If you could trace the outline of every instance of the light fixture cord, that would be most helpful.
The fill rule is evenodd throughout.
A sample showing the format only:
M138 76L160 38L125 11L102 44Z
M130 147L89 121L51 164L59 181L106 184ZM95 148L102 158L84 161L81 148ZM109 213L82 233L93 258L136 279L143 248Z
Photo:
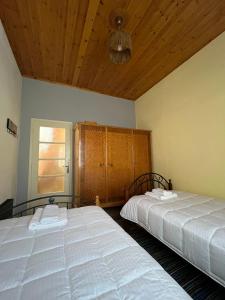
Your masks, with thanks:
M121 16L117 16L115 19L116 26L118 30L121 30L123 23L123 18Z

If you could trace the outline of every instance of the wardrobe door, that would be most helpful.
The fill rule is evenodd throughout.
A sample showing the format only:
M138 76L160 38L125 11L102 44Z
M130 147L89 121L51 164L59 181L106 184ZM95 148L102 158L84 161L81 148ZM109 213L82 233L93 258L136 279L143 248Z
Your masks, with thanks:
M97 194L103 203L106 197L106 167L105 163L106 159L106 138L105 127L97 126L85 125L81 125L80 136L80 162L79 160L80 168L80 206L95 204L95 198Z
M132 132L132 130L119 128L114 128L108 127L107 130L107 182L108 202L112 203L124 201L125 197L125 190L127 186L131 183L134 177L133 162Z
M134 177L136 178L141 175L145 173L151 172L151 163L150 142L150 131L138 130L133 130L134 150Z

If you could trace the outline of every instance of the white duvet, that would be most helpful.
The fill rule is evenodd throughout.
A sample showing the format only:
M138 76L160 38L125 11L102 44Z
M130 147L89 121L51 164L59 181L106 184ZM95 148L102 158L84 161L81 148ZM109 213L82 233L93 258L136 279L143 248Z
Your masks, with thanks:
M220 283L225 287L225 201L204 196L188 193L175 191L179 197L169 200L161 201L145 195L137 196L132 197L125 205L121 212L121 216L142 226L153 235L166 244L194 265Z
M5 300L53 300L58 299L62 300L77 299L132 299L136 300L141 299L172 299L190 299L181 287L163 270L161 266L109 217L100 207L87 207L68 210L68 222L66 226L42 230L35 232L27 230L31 216L0 221L0 299Z

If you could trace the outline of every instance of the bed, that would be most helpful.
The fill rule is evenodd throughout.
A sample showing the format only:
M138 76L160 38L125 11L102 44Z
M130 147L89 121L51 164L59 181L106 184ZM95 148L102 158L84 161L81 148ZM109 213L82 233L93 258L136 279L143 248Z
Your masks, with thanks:
M33 232L28 230L28 224L32 216L19 217L0 221L0 299L6 300L13 299L19 300L38 299L52 300L57 299L63 300L72 299L148 299L191 299L186 293L162 268L154 259L131 238L102 208L96 206L68 209L68 224L64 227L53 228Z
M179 191L176 191L178 197L173 199L161 201L147 195L133 195L120 212L122 217L138 224L150 233L168 246L188 261L222 285L225 286L225 200ZM151 187L160 187L162 181L162 187L169 189L168 183L162 176L161 180L158 173L156 183L154 174L148 177ZM145 180L145 186L147 181L140 177L138 182L142 185ZM143 191L143 186L138 189Z

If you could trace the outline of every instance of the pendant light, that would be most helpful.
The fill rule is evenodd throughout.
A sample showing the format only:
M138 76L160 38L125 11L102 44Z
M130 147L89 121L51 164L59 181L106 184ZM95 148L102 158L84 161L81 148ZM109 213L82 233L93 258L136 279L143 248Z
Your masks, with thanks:
M116 31L113 31L110 36L109 43L109 56L112 63L117 64L122 64L126 63L130 60L132 51L132 48L131 37L129 33L122 30L123 22L123 18L122 16L118 16L116 17L115 18L115 23Z

